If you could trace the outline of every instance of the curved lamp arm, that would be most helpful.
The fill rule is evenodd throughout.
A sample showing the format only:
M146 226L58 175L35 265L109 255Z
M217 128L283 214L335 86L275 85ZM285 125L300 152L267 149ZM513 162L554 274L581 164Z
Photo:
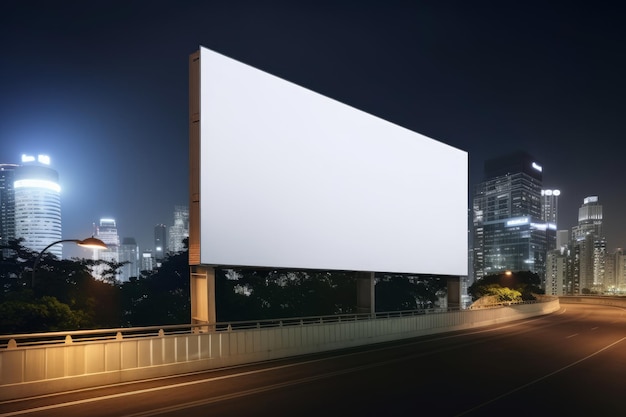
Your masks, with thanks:
M34 262L32 272L32 281L31 285L34 289L35 278L35 274L36 268L44 252L52 246L60 243L67 242L73 242L80 246L97 249L107 249L106 244L99 239L92 237L83 240L75 239L64 239L52 242L41 251L40 252Z

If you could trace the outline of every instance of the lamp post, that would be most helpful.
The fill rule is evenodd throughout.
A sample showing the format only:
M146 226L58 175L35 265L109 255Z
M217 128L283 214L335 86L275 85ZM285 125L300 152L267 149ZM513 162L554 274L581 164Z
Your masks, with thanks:
M99 239L92 237L83 240L75 239L64 239L52 242L41 251L38 255L33 265L32 274L32 282L31 287L34 288L35 280L35 274L36 268L44 252L52 246L60 243L67 242L73 242L80 246L88 248L97 249L107 249L106 244Z

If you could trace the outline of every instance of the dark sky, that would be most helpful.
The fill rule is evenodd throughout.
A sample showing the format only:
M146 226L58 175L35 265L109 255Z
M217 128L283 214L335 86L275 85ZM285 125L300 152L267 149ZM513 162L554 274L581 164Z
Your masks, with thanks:
M484 160L520 149L532 153L543 166L544 187L561 189L559 229L569 228L576 223L578 208L585 196L598 195L603 206L609 250L626 245L626 198L624 194L624 126L626 111L626 28L617 2L541 1L282 1L32 1L8 0L0 5L0 163L18 162L21 153L48 153L61 178L64 239L91 236L91 225L102 217L115 217L121 237L135 236L142 250L151 248L155 223L173 224L174 205L188 204L188 57L201 45L382 118L469 152L471 185L481 179Z

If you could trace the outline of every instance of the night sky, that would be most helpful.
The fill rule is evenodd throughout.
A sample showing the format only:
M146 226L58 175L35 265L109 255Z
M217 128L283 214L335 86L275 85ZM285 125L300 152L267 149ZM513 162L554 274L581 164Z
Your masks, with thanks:
M603 207L609 251L626 245L626 199L624 191L624 124L626 120L626 31L619 3L564 1L295 1L283 2L195 1L6 1L0 7L0 163L18 163L21 153L47 153L61 178L63 238L82 238L92 235L92 224L102 217L116 218L120 237L136 237L141 250L152 248L154 224L172 225L174 205L188 205L188 58L200 45L412 130L470 153L470 186L481 180L484 160L520 149L532 153L543 166L544 187L561 189L559 229L570 229L577 221L578 208L586 196L597 195Z

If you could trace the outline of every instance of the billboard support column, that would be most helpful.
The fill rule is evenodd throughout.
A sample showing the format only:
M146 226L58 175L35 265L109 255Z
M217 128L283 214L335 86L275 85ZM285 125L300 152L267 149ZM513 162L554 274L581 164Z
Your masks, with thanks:
M207 326L199 327L193 330L205 332L210 330L216 322L215 293L215 268L203 265L192 265L190 268L190 275L191 285L190 287L192 324L207 324Z
M356 272L357 306L357 313L364 314L368 313L373 317L375 314L375 272Z
M450 309L459 309L461 305L461 294L460 277L456 276L451 276L447 278L447 307Z

